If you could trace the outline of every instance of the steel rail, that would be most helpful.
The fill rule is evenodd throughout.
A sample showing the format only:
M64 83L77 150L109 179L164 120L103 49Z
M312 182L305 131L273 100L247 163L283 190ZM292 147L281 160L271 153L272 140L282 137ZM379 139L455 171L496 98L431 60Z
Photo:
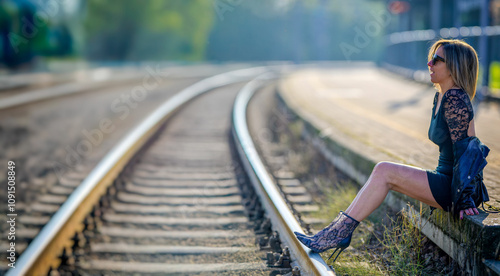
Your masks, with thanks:
M118 72L119 74L115 71L108 68L98 68L86 73L81 73L81 77L88 75L89 80L85 82L79 81L60 84L53 86L39 89L0 99L0 110L15 107L32 103L49 99L93 90L102 89L121 82L131 82L139 80L145 76L139 72ZM75 73L75 79L76 79L79 73Z
M75 72L69 80L74 80L60 85L58 81L54 81L55 85L50 87L35 89L31 91L8 97L4 97L0 98L0 110L7 109L36 102L69 95L95 90L102 89L124 82L133 82L142 80L142 86L144 86L145 79L153 73L147 69L152 69L151 66L140 69L143 71L146 70L146 72L142 72L138 69L133 71L129 70L124 72L118 70L107 68L99 68L88 71L81 71ZM198 78L205 78L209 77L209 70L205 67L204 72L196 73L197 70L185 67L166 67L163 71L159 72L160 76L164 78L175 79ZM3 89L0 86L0 94ZM0 82L2 81L0 76Z
M237 149L245 170L258 194L262 204L264 205L268 215L272 222L273 228L278 231L280 238L289 248L291 254L299 265L302 271L306 275L335 275L319 254L314 253L297 240L293 232L303 232L302 228L287 205L276 185L270 176L258 154L249 132L246 119L246 111L248 103L257 89L263 85L267 79L273 78L273 73L267 73L258 77L244 86L236 98L233 110L233 125L232 132L237 145Z
M83 227L82 221L110 185L129 161L170 116L188 102L198 96L215 88L251 79L267 71L267 67L255 67L223 73L200 81L184 89L159 107L112 148L68 198L21 255L15 264L15 268L10 269L6 275L10 276L19 275L46 275L50 267L59 265L58 255L61 254L63 248L71 245L70 239L76 231L80 231Z

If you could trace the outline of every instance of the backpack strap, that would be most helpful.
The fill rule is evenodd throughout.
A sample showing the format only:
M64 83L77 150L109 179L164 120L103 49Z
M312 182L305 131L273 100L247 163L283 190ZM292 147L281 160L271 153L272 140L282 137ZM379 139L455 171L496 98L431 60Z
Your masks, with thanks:
M484 202L481 203L481 204L483 211L485 211L487 213L500 213L500 208L495 207L490 205L491 204L486 204L488 207L488 211L484 206Z

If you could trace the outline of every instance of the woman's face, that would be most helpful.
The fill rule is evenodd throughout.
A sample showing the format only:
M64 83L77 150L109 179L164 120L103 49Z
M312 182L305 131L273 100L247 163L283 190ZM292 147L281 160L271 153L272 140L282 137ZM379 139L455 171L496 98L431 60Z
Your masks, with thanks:
M431 80L434 83L444 83L447 79L451 79L451 75L449 71L446 66L445 62L441 61L442 60L437 61L433 64L432 65L432 60L427 63L427 64L429 68ZM445 59L442 47L441 46L436 50L435 54L444 59Z

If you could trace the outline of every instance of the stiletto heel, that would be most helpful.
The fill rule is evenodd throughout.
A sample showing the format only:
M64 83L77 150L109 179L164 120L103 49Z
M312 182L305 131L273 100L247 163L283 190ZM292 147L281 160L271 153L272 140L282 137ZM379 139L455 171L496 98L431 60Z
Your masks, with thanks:
M339 256L345 249L347 247L337 247L335 251L332 253L328 259L328 261L332 258L335 253L340 249L339 253L336 256L332 263L332 264L335 263L336 260Z

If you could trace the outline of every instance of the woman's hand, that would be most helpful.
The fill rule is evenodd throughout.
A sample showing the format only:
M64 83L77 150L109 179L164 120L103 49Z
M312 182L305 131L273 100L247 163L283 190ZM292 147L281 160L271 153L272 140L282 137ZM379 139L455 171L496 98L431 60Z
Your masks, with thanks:
M470 216L479 214L478 210L476 209L478 208L468 208L470 209L460 210L460 218L462 221L463 217L464 212L465 214Z

